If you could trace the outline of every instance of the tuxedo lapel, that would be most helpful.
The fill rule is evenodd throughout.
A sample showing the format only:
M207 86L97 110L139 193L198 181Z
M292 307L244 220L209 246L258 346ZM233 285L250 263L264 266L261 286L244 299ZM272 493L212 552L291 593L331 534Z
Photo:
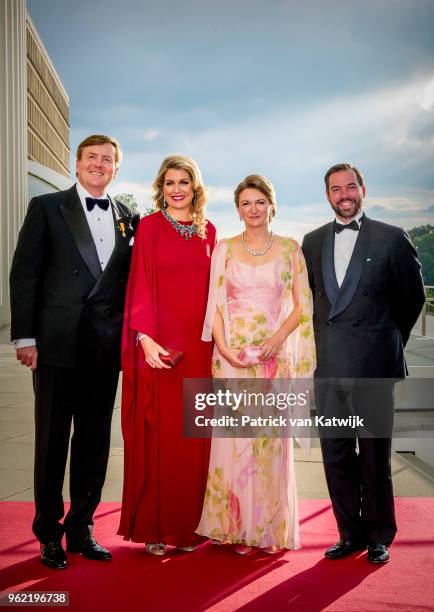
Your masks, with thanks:
M110 199L115 231L115 245L107 265L98 280L88 297L88 299L92 298L100 289L102 285L110 283L113 276L118 270L119 264L123 261L125 253L129 247L130 241L133 235L133 231L131 227L131 215L126 215L123 209L118 202L114 202Z
M110 199L115 229L115 236L116 246L123 244L128 237L127 243L128 245L134 233L133 229L131 225L132 216L129 210L124 207L120 202L114 201Z
M369 219L363 217L357 240L343 281L332 307L329 317L331 319L337 316L347 308L351 301L357 289L368 252L370 230L369 223Z
M327 226L322 248L322 272L325 290L330 303L333 305L339 292L339 286L337 282L334 264L334 242L335 238L333 224L332 222Z
M65 204L60 205L61 212L69 228L78 249L85 262L95 279L99 279L102 274L102 270L93 238L75 186L68 190Z

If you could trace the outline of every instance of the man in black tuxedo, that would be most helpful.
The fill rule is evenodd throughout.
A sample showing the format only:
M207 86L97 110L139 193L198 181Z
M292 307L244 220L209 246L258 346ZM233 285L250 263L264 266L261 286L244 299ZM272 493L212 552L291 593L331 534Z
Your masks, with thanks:
M126 283L130 261L132 238L139 219L137 215L118 202L112 202L105 190L117 173L121 156L119 144L109 136L91 135L80 144L77 151L76 168L77 183L71 189L32 198L19 237L10 272L11 304L11 337L15 343L18 360L33 370L35 398L35 513L33 531L41 543L41 560L47 566L59 569L67 567L67 559L61 544L62 536L66 533L67 550L98 560L111 560L110 552L98 544L92 535L93 515L101 496L109 454L111 421L120 367L120 344ZM62 490L72 420L74 425L70 458L70 489L71 505L62 526L60 522L64 514Z
M320 429L321 443L326 479L340 536L340 541L325 552L327 558L340 559L368 546L368 560L373 563L383 563L389 560L388 547L394 539L396 528L391 471L391 431L393 423L393 402L394 380L405 378L406 370L403 350L424 303L424 289L417 254L406 233L397 227L370 219L362 213L365 185L361 173L351 164L339 164L329 169L325 176L326 195L336 215L335 220L304 236L303 246L314 303L313 318L317 351L316 388L316 405L321 416L328 417L348 415L359 416L364 419L364 425L354 435L354 430L340 430L331 435Z

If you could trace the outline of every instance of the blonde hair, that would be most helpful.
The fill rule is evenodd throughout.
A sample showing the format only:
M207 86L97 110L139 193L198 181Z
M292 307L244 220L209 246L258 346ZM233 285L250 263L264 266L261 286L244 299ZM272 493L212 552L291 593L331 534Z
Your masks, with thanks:
M154 191L153 199L157 210L162 210L164 207L164 200L163 189L166 172L170 169L185 170L189 175L192 181L194 196L190 208L190 212L193 222L196 226L198 235L202 238L206 238L206 228L205 209L207 201L207 194L199 167L194 160L186 156L178 154L174 154L165 158L162 163L152 186Z
M265 195L271 204L270 221L275 216L277 208L276 196L274 188L270 180L262 175L253 174L248 176L239 183L234 192L234 196L236 207L239 208L239 200L241 192L246 189L256 189Z
M80 160L82 155L83 149L88 146L106 144L110 144L114 147L115 151L115 164L117 168L122 160L122 154L119 142L114 138L110 136L97 134L95 135L91 135L85 138L78 146L76 154L76 160Z

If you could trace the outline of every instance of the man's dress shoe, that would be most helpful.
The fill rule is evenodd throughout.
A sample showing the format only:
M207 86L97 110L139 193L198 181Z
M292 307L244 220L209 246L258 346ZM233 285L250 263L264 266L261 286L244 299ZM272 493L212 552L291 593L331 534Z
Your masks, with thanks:
M366 549L366 545L359 542L347 540L348 541L339 540L336 544L327 549L324 554L326 558L333 559L340 559L345 558L357 551L361 551Z
M368 545L368 561L375 564L380 564L389 562L390 556L388 550L386 546L380 543L377 543Z
M45 565L51 568L56 569L65 569L67 566L67 559L65 553L59 540L56 540L41 544L40 551L41 562Z
M93 536L89 534L79 539L67 539L67 551L73 553L80 553L87 558L97 560L107 561L112 559L112 555L109 551L97 543Z

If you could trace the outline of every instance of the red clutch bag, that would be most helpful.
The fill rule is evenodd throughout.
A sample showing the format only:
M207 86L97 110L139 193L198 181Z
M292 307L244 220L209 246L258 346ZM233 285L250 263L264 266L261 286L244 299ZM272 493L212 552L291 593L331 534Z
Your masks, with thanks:
M174 349L169 349L169 348L165 350L167 350L169 354L164 356L165 355L160 354L159 356L161 360L163 363L172 367L176 366L184 357L184 353L181 351Z

